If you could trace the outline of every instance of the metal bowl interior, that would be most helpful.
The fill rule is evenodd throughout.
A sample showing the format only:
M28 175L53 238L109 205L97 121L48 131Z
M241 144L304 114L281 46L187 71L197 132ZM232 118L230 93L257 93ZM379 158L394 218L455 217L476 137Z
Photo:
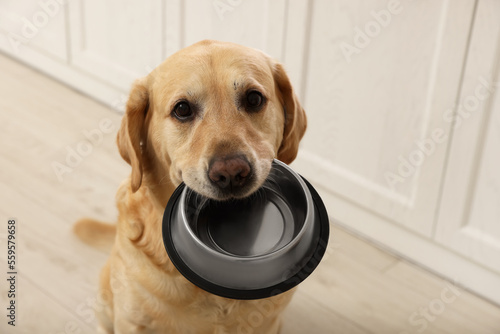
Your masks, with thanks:
M184 218L194 237L199 240L202 244L219 253L234 257L253 257L264 256L277 251L290 244L299 234L307 220L308 211L313 207L307 202L312 200L306 196L305 185L298 180L276 166L272 170L273 174L259 190L251 196L245 199L220 202L201 197L187 189L181 209L184 213Z

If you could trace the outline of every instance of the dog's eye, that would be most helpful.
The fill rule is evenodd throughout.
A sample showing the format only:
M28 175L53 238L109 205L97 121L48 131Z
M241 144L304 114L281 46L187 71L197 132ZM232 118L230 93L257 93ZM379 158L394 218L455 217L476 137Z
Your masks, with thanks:
M264 98L260 92L256 91L251 91L247 93L246 98L246 103L247 109L251 110L252 111L258 111L263 104L264 100Z
M187 119L192 117L193 113L189 103L185 102L186 101L181 101L175 105L173 112L174 116L180 120L187 120Z

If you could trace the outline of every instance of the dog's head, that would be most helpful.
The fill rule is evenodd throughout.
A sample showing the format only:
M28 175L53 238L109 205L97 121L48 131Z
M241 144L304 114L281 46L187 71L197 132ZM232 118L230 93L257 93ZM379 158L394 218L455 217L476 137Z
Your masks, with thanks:
M306 116L293 90L288 77L281 65L260 51L230 43L211 41L203 41L182 50L167 59L146 77L135 82L132 88L117 140L121 156L132 166L131 189L137 191L146 177L150 183L161 183L167 176L175 186L184 181L188 187L207 197L220 200L246 197L258 189L268 176L274 157L288 164L296 158L299 142L306 130Z

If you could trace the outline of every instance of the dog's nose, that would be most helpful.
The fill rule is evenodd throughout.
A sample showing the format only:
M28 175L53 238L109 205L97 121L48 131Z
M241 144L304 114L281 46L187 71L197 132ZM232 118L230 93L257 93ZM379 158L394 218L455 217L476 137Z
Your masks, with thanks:
M216 184L219 188L224 189L230 186L232 189L244 186L251 172L251 168L247 160L241 156L234 156L230 157L213 159L209 167L208 174L211 181Z

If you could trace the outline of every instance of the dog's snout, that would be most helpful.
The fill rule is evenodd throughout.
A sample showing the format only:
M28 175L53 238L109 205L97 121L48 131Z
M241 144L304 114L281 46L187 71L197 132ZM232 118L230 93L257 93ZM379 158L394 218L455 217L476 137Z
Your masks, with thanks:
M208 170L208 177L218 188L225 189L229 187L234 189L243 187L247 181L252 171L249 163L243 156L233 156L232 157L218 158L212 160Z

